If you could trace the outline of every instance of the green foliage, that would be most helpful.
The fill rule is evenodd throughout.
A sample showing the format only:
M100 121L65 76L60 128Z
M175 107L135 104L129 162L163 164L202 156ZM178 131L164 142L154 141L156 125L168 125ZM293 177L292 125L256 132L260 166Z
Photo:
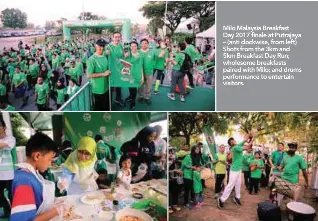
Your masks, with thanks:
M21 114L15 113L10 113L11 121L11 123L13 135L16 139L16 146L25 146L27 142L28 138L22 133L21 128L23 124L23 118L19 115Z
M170 31L172 36L173 35L178 26L181 22L182 18L187 18L194 17L198 19L200 23L200 29L201 31L205 30L211 26L215 23L215 15L214 17L215 9L215 2L213 1L181 1L168 1L168 8L167 6L168 11L166 19L167 19L166 24ZM141 8L140 11L143 12L143 16L149 19L155 19L157 24L159 19L164 23L166 3L165 1L150 1Z
M27 26L27 14L18 9L12 8L5 8L1 13L1 19L4 27L14 28L26 28Z
M164 22L161 18L155 17L153 18L149 21L149 22L147 26L147 29L150 34L155 35L157 33L158 29L163 27L164 26Z
M175 33L172 37L172 42L175 43L184 42L187 37L193 37L193 34L183 33Z
M78 17L79 20L106 20L106 18L107 17L103 16L96 15L91 12L82 12Z

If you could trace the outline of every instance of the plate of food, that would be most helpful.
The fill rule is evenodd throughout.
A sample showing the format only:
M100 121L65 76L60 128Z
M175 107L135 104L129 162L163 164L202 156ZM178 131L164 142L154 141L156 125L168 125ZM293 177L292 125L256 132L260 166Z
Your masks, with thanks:
M75 213L75 206L71 206L65 214L64 212L64 217L63 215L64 220L71 221L69 220L76 221L80 220L84 221L83 217Z
M153 221L153 219L146 213L142 211L134 209L128 208L124 208L116 213L115 220L118 221Z
M88 205L93 205L102 203L105 199L105 195L103 194L101 194L97 192L93 193L90 193L83 195L80 199L81 202Z

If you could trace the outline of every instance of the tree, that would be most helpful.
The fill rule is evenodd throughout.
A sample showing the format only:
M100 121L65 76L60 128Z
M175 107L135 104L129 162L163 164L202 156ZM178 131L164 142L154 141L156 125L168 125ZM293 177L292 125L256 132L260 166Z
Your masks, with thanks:
M26 28L27 26L27 14L18 9L12 8L7 8L1 12L1 19L4 27L15 28L13 29L20 28Z
M27 28L30 29L34 29L35 25L32 23L27 23Z
M131 27L131 34L132 36L136 36L139 32L139 24L137 23L135 24Z
M153 35L155 35L157 33L158 29L163 27L164 25L164 21L160 18L152 18L149 22L147 26L148 32Z
M56 26L56 22L54 21L46 21L45 25L45 29L50 30L50 29L54 29Z
M11 123L13 135L16 139L16 146L25 146L27 142L28 138L22 133L21 128L23 124L22 123L23 119L20 115L19 113L11 113L10 115L11 119Z
M79 20L105 20L106 18L107 17L103 16L96 15L91 12L82 12L78 17Z

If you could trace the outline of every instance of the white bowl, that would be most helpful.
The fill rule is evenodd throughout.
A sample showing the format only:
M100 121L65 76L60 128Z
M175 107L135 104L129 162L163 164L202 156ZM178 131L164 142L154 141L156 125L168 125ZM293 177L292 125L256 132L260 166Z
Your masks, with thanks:
M113 218L113 213L106 211L100 211L98 215L101 220L106 221L111 221Z
M142 211L134 209L128 208L124 208L116 213L115 219L116 221L120 221L121 218L125 216L132 216L137 217L143 220L144 221L153 221L153 219L146 213Z

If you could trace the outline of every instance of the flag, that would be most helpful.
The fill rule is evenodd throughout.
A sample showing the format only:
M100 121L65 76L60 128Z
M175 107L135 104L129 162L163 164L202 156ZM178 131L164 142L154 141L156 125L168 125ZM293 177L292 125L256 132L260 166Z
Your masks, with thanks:
M213 157L214 155L215 157L216 151L216 146L214 137L213 132L211 126L204 126L203 129L202 128L205 138L206 142L208 145L209 150Z

